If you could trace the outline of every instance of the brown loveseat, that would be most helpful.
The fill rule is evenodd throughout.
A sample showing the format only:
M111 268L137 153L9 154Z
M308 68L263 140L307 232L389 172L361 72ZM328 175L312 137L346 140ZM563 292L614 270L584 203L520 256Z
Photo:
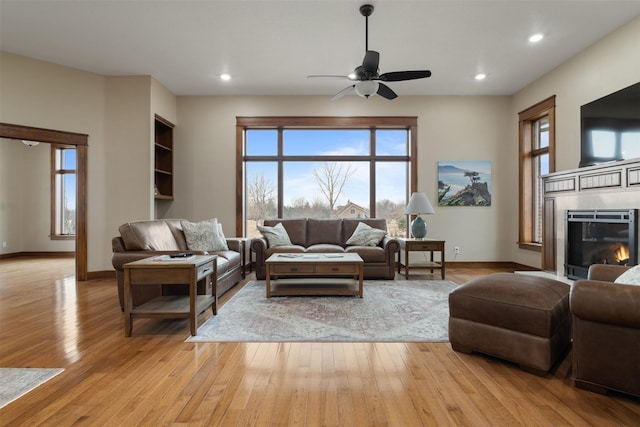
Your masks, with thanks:
M130 262L157 255L184 252L188 250L180 219L161 219L130 222L119 227L120 236L112 238L112 264L116 271L117 284L121 308L124 308L124 278L123 265ZM242 246L240 239L226 238L229 251L210 252L211 255L218 255L217 262L217 290L218 296L222 295L241 280L242 276L241 254ZM181 294L186 292L185 286L163 285L155 286L133 287L132 294L134 307L161 295ZM198 293L204 293L204 284L200 283ZM197 254L203 253L196 251L188 251Z
M570 291L570 306L573 318L573 373L575 386L602 393L613 390L640 396L640 286L611 283L629 267L615 265L595 264L589 267L588 280L577 280Z
M271 219L264 221L264 225L272 227L281 222L290 237L292 245L269 247L267 239L261 238L253 239L251 243L251 250L255 256L255 264L256 278L263 281L266 277L265 260L272 254L278 252L284 252L303 253L307 252L320 253L329 253L352 252L358 253L364 261L364 277L370 279L393 279L395 275L395 257L400 248L399 240L385 236L378 246L350 246L346 244L361 221L373 228L387 231L385 219Z

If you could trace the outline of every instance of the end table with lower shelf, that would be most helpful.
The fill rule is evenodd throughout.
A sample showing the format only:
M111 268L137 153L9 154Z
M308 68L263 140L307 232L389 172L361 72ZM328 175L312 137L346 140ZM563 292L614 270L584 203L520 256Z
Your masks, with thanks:
M124 264L124 315L125 337L131 336L134 317L161 318L188 318L190 322L190 331L192 336L196 335L198 315L212 306L213 315L217 314L217 255L196 255L182 259L178 258L171 258L167 255L160 255ZM157 285L160 284L184 285L188 287L188 295L163 296L155 298L137 307L132 307L131 287L136 286ZM203 279L211 280L211 295L197 295L197 282Z
M414 268L418 267L431 269L431 273L433 273L434 269L441 269L441 279L445 279L445 240L408 238L397 238L400 243L401 249L398 253L398 273L401 273L401 267L404 267L405 271L405 279L408 279L410 268ZM409 259L410 252L430 252L430 261L419 263L410 264ZM434 261L434 252L440 252L440 261L438 262ZM404 250L405 264L401 264L401 254Z

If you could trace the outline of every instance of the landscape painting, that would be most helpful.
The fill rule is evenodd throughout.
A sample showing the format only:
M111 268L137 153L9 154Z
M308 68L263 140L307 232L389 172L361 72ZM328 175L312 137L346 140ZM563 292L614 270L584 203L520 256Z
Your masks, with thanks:
M491 161L438 161L438 206L491 206Z

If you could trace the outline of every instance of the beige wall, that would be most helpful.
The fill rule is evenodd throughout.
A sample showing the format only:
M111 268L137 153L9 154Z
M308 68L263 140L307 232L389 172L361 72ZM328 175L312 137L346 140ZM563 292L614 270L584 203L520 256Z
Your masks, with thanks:
M111 269L111 240L123 222L135 219L149 219L154 217L152 185L153 116L156 112L171 120L176 118L175 96L149 76L121 77L107 77L3 52L0 58L0 122L88 134L88 272ZM20 197L17 192L24 184L18 175L5 173L3 166L0 201L0 242L7 241L7 248L0 248L1 253L56 250L48 240L50 215L48 205L42 210L42 200L49 196L48 178L49 168L47 151L37 164L32 163L34 156L22 156L22 168L26 170L38 169L37 173L28 176L41 176L44 168L46 182L35 183L31 191L38 193L31 206L17 205L14 201ZM36 230L37 237L27 238L27 233L16 234L13 220L30 219L29 230ZM48 150L48 145L42 144L34 149ZM0 148L5 162L5 148ZM9 247L17 238L18 244ZM9 155L16 155L13 149Z
M580 106L640 81L640 17L631 22L598 42L514 95L512 109L510 115L513 119L511 126L511 138L517 142L517 113L550 96L556 95L556 172L578 168L580 156ZM514 254L514 261L528 265L541 266L540 254L517 249ZM518 207L516 198L510 210L517 212ZM625 205L623 200L615 205ZM631 208L635 206L615 206ZM559 235L563 235L563 227Z
M235 128L236 116L376 116L418 116L418 189L427 193L431 200L437 201L437 160L490 160L492 164L494 199L491 207L435 207L436 214L428 217L429 236L447 239L447 258L453 259L453 246L460 246L461 250L458 260L491 260L508 261L515 242L512 231L515 226L511 215L503 213L510 207L513 194L517 190L512 181L513 167L512 162L518 147L508 140L510 97L442 97L402 96L392 102L378 97L367 100L352 95L333 102L326 96L258 96L254 97L178 97L178 126L176 130L175 165L176 173L176 200L168 213L168 217L182 217L198 220L215 216L221 219L226 235L233 235L235 228Z
M0 139L0 254L22 252L61 251L66 252L75 250L75 243L71 241L50 239L50 200L51 196L50 179L50 144L41 144L32 147L28 147L18 140Z
M217 216L223 222L226 235L234 235L235 207L235 116L300 115L335 116L406 115L419 117L419 190L437 199L437 160L488 160L492 161L493 205L486 208L436 208L436 214L429 217L430 236L447 239L447 259L453 260L452 246L462 248L457 260L515 261L539 267L540 254L517 250L517 112L551 95L557 95L557 114L558 170L577 167L579 151L579 105L638 81L640 74L640 61L632 53L640 51L640 19L637 19L511 97L444 97L404 96L391 102L378 98L366 100L351 96L332 103L325 96L285 97L176 97L152 77L106 77L2 52L0 59L0 121L10 123L89 134L89 226L88 268L90 272L111 269L111 237L117 234L117 226L128 220L161 217L185 217L195 220ZM154 112L175 123L175 201L155 206L152 196L152 122ZM4 145L0 152L3 156L0 189L0 241L15 242L16 234L11 222L24 214L12 210L19 197L15 192L20 186L17 175L5 172ZM40 220L37 229L48 230L48 214ZM23 169L30 168L23 157ZM15 250L46 250L31 248Z

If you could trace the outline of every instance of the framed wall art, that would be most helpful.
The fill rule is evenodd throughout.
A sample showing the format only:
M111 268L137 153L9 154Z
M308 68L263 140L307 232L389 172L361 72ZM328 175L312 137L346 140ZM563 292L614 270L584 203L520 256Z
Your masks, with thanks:
M438 161L438 206L491 206L491 161Z

